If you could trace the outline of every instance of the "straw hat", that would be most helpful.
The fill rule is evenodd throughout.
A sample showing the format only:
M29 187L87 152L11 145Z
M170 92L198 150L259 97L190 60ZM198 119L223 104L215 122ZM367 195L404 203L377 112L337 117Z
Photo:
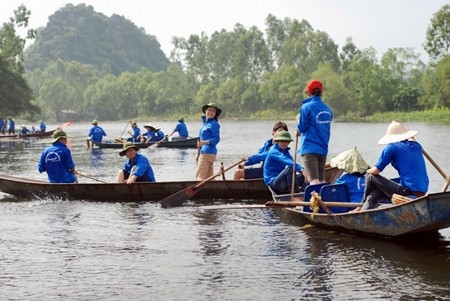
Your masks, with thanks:
M330 164L332 167L336 167L345 171L349 173L357 173L364 174L369 167L369 166L364 160L359 152L358 152L356 146L355 148L343 152L330 160Z
M378 144L387 144L391 143L398 142L411 138L417 135L419 132L414 130L410 130L398 122L394 120L390 124L387 129L386 133L378 142Z
M160 130L160 128L155 126L150 123L146 124L144 124L143 127L145 128L149 127L148 128L155 130L155 131Z
M139 149L136 145L131 142L127 142L123 144L123 150L119 152L120 157L121 156L124 156L126 152L129 148L135 148L137 152Z

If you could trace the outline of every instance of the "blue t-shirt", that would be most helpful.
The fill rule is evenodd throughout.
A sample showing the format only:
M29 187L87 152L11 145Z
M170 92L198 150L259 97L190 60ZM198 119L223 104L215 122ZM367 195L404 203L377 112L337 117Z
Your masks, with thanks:
M107 135L106 133L100 126L94 125L90 130L88 136L92 138L90 140L94 142L101 142L103 137Z
M365 175L360 176L356 174L352 174L345 172L334 182L337 184L346 184L349 190L351 202L360 203L363 199L365 187Z
M286 167L293 167L294 161L292 157L289 152L289 147L283 150L279 146L276 142L269 150L266 158L264 162L263 169L264 181L267 186L271 184L277 177ZM304 168L298 163L296 163L296 171L299 172Z
M331 109L323 102L319 96L312 96L312 97L305 99L299 111L299 122L296 127L301 134L300 148L298 152L300 155L311 154L316 154L326 156L328 152L328 146L330 138L331 127L331 123L333 116Z
M147 175L148 179L150 179L150 182L156 182L155 177L152 168L148 159L148 158L141 154L137 153L135 159L134 157L134 160L129 159L125 164L123 169L130 173L133 166L137 166L134 172L134 174L130 174L130 178L133 175L137 176L138 179L144 175Z
M206 144L201 147L200 152L202 154L217 154L217 145L220 140L220 126L218 122L215 118L211 119L206 119L206 116L202 116L203 124L199 132L199 140L209 140L209 144Z
M247 161L243 164L246 166L250 166L264 161L267 156L268 151L273 144L273 140L271 137L270 139L266 141L264 145L259 149L257 154L251 155L253 156L248 157Z
M175 128L174 131L179 133L179 136L182 137L187 138L189 135L187 127L185 123L180 121Z
M40 173L47 172L49 182L54 183L71 183L76 182L77 178L72 171L75 167L69 148L63 143L58 141L53 143L54 144L42 152L41 156L40 161L38 165L38 170Z
M398 171L401 185L408 188L413 192L421 192L425 193L428 191L429 179L427 173L425 161L422 152L422 147L418 142L414 141L405 140L400 142L390 143L384 148L380 157L375 165L381 172L389 163Z

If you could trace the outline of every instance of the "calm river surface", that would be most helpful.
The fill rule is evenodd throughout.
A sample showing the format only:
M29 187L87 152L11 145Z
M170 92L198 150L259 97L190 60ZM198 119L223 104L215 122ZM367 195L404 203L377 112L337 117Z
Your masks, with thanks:
M109 203L39 199L21 201L0 192L0 300L448 300L450 293L450 228L440 231L439 236L412 242L402 242L348 235L290 224L282 220L270 209L205 210L193 203L178 208L164 209L157 203ZM125 162L116 149L86 150L85 138L91 125L87 123L75 123L65 129L69 137L69 145L79 172L106 181L114 181L118 170ZM263 122L221 121L222 140L219 146L219 162L229 165L244 155L254 154L270 136L273 121ZM374 164L383 147L376 142L384 134L388 124L365 124L333 123L329 158L356 146L369 164ZM38 174L35 162L43 149L49 146L50 140L13 141L1 139L0 144L0 172L37 179L46 179L46 174ZM195 149L186 150L157 148L141 150L151 161L157 180L192 180L195 174ZM419 123L403 123L409 128L419 130L417 140L446 173L450 174L450 126ZM121 135L126 122L100 122L110 139ZM445 181L432 165L427 164L431 182L430 191L440 191ZM169 134L176 122L153 122ZM201 122L187 122L192 136L196 135ZM389 166L383 173L388 176L397 175ZM294 123L289 121L290 131L294 134ZM86 178L79 178L79 182L92 182ZM233 178L231 170L226 178ZM58 126L49 124L48 129Z

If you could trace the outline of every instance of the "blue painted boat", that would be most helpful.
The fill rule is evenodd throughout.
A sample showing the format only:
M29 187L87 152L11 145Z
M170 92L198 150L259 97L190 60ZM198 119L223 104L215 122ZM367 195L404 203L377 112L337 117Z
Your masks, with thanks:
M303 224L308 224L323 228L339 231L375 236L390 237L399 237L417 234L424 234L437 231L445 228L450 227L450 192L442 192L440 193L432 193L416 199L396 205L390 204L383 205L375 209L371 210L355 212L333 213L312 213L307 210L309 206L298 206L294 208L282 208L276 211L282 219L286 219L292 222ZM274 201L280 201L278 197L274 197Z

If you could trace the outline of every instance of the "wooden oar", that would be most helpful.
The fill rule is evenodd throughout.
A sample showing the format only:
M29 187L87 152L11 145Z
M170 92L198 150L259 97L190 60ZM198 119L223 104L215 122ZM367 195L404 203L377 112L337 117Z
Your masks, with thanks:
M135 108L135 109L127 123L124 129L120 135L117 139L116 141L118 140L122 141L121 137L122 137L128 126L128 124L130 124L132 120L132 119L136 113L137 112L137 108Z
M446 174L437 164L431 157L423 148L422 151L423 154L428 160L436 169L442 176L445 180L446 182L442 190L443 192L447 191L448 188L450 184L450 179Z
M168 208L180 206L188 200L193 196L206 184L218 176L227 171L245 161L241 158L240 160L227 167L222 171L222 170L202 181L196 184L190 186L161 200L160 202L163 208Z
M77 175L93 180L99 182L104 183L108 183L108 182L98 179L95 178L87 175L85 175L77 171L76 174Z
M169 134L171 135L165 137L159 141L155 143L152 144L149 148L149 149L153 150L157 148L161 143L167 140L168 142L169 137L173 134Z
M286 201L282 202L276 201L270 201L263 205L251 204L246 204L238 205L234 204L230 205L220 205L202 206L198 206L198 208L207 210L228 209L255 209L286 208L291 208L299 206L306 206L310 207L312 204L311 202L297 201ZM323 202L329 207L349 207L354 208L362 206L362 203L340 202Z
M292 202L294 198L295 189L296 171L297 152L298 148L298 142L299 136L297 133L299 132L296 132L295 149L294 156L294 160L292 176L291 196L290 201Z

